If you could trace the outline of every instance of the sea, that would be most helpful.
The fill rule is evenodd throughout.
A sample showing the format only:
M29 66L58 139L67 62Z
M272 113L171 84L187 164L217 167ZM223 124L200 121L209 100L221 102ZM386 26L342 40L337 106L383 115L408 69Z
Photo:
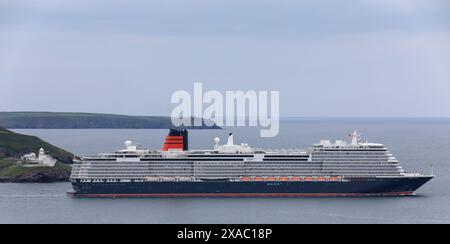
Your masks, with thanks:
M450 119L313 119L295 118L281 121L279 136L272 138L260 138L260 128L252 127L236 127L219 130L191 130L189 143L192 149L212 149L215 136L226 142L228 133L234 132L235 142L249 143L253 148L274 149L286 149L307 148L323 139L340 140L349 140L348 135L355 130L359 130L364 141L384 143L408 172L433 173L437 177L420 189L414 197L359 197L287 198L171 198L127 199L80 199L67 197L65 192L71 188L70 183L38 184L0 184L0 223L104 223L219 224L347 224L438 223L450 223ZM136 130L122 129L118 130L76 129L63 130L19 129L14 132L36 136L80 156L94 155L124 148L124 140L131 140L151 149L159 149L168 130Z

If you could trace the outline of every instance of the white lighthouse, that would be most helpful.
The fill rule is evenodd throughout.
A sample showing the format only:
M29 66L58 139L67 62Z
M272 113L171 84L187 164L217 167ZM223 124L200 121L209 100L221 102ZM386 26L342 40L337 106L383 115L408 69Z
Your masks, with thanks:
M57 160L46 154L44 149L40 147L37 157L35 153L26 154L21 158L22 162L21 162L23 166L30 167L43 167L41 166L48 167L54 167L56 164Z

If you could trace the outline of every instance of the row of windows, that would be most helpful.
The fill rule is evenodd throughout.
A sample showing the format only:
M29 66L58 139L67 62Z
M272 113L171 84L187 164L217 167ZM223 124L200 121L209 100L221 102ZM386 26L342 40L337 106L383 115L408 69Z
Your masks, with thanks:
M383 176L387 175L398 176L402 174L394 172L377 172L373 173L357 172L350 172L328 171L325 172L251 172L229 173L226 174L222 173L207 173L185 174L158 173L144 174L107 174L109 175L101 174L83 174L73 175L72 179L73 178L113 178L132 177L136 178L159 177L192 177L196 178L201 177L214 177L231 178L251 175L258 176L293 176L297 177L304 176L314 176L337 175L343 176L354 175L360 175Z
M77 176L81 179L86 178L93 179L91 178L102 179L108 178L113 179L121 178L119 179L132 179L141 178L143 179L147 177L165 177L163 176L171 177L175 177L179 175L148 175L144 176L128 175L116 175L108 177L103 175L94 175L90 176ZM277 173L279 174L254 174L251 176L268 177L305 177L326 176L323 174L313 174L315 173L299 175L287 174L283 174ZM392 176L390 177L397 176L401 176L398 174L363 174L357 173L351 174L340 174L340 176L347 177L373 177ZM248 175L232 175L234 176L226 175L222 175L218 174L216 175L196 175L196 178L225 178L235 178L244 177ZM330 172L331 175L335 173Z
M189 164L179 164L175 165L171 164L152 164L139 166L117 165L85 165L75 166L72 168L111 168L140 169L154 167L187 167L200 166L223 167L230 167L237 166L241 167L246 166L250 167L269 166L283 167L286 166L302 166L309 167L307 166L315 167L325 165L353 165L362 167L366 165L399 165L398 161L343 161L331 160L329 161L319 161L299 163L293 162L274 163L274 162L257 163L227 164L211 164L207 163Z
M166 169L150 169L138 171L128 170L106 169L79 170L74 170L73 173L81 172L85 173L94 172L126 172L131 173L152 172L167 172L190 171L219 171L223 172L228 171L256 171L261 170L282 171L296 171L333 170L353 170L362 171L385 170L393 170L397 171L400 170L396 167L367 167L363 168L351 167L331 167L309 168L298 168L294 167L288 168L263 167L255 168L222 168L224 169L210 168L203 167L201 168L188 168Z
M311 158L389 158L389 156L383 154L379 155L342 155L326 154L322 154L320 155L312 155Z
M110 167L95 167L85 168L87 167L74 168L73 171L83 171L102 170L106 170L133 171L138 172L144 170L166 170L189 169L199 169L203 168L208 169L239 169L237 170L248 169L248 170L255 169L267 168L274 169L310 169L333 168L355 168L363 170L363 169L380 168L396 168L400 166L393 164L366 164L362 165L356 164L324 164L322 165L283 165L281 168L280 165L245 165L232 167L228 166L220 166L202 165L183 167L167 167L169 166L154 167L138 168L140 169L132 168Z

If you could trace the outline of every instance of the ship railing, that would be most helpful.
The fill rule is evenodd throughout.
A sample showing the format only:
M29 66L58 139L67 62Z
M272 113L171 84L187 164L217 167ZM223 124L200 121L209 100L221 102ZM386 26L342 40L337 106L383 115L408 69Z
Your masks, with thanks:
M418 173L402 173L403 176L408 177L417 177L424 176L422 174Z
M298 154L303 155L308 155L308 153L303 149L297 148L299 149L270 149L272 148L267 149L259 148L255 148L254 151L259 152L263 152L267 154L281 154L294 155Z

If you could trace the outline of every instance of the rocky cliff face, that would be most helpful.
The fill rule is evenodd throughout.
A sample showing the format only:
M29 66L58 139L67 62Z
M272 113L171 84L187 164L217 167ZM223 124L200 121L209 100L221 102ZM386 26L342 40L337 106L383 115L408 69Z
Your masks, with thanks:
M44 183L61 182L65 182L69 181L71 170L71 166L58 161L54 167L25 167L17 163L19 159L11 158L6 159L0 159L0 182L28 183Z
M70 172L34 172L34 173L15 176L13 177L0 177L0 182L17 183L47 183L64 182L68 182L70 177Z

